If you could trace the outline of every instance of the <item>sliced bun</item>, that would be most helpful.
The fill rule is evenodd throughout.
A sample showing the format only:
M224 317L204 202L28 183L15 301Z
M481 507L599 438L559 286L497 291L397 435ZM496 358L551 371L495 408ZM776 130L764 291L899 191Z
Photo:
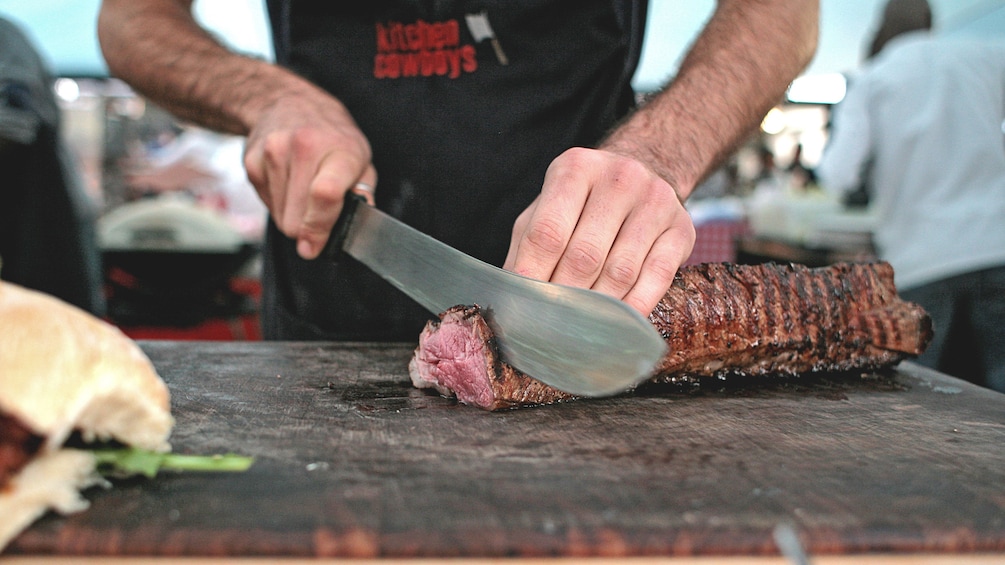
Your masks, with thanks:
M87 502L78 491L101 480L94 471L95 463L92 453L61 447L74 430L81 433L85 441L114 440L139 448L166 451L173 422L167 388L142 350L118 329L73 306L45 294L0 281L0 413L10 416L44 440L38 452L0 491L0 548L50 508L65 514L87 508Z
M45 438L44 450L57 450L74 430L79 430L87 441L114 439L132 446L154 450L168 450L167 440L173 425L167 388L146 356L134 342L113 326L56 298L9 283L0 283L0 411L13 416L35 433Z

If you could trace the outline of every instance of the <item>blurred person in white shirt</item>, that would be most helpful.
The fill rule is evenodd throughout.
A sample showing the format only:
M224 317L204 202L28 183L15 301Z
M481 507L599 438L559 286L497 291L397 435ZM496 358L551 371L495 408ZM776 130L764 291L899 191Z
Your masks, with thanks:
M1005 391L1005 223L1005 42L931 34L931 12L925 0L892 0L886 5L882 24L871 47L869 60L851 81L846 98L835 108L831 138L816 172L824 187L844 195L864 185L878 219L874 237L879 256L893 265L900 294L928 309L935 323L935 340L918 362L1000 391Z

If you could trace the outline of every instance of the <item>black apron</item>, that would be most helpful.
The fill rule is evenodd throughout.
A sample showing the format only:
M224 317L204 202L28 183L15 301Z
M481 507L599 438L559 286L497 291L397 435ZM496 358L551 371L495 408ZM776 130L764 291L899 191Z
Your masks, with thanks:
M538 194L549 162L570 146L593 146L635 104L630 82L639 59L646 0L538 0L466 1L408 0L347 3L325 1L269 0L277 61L327 90L344 103L369 140L378 177L377 207L458 250L498 266L504 262L514 221ZM294 242L282 235L270 221L266 241L263 294L263 333L267 339L412 340L432 315L348 256L337 265L299 259Z

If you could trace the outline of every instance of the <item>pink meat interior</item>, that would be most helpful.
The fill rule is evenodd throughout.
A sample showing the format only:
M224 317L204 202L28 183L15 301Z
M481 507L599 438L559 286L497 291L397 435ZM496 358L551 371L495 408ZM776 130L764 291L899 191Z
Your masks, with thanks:
M454 392L460 401L480 406L488 406L492 404L494 396L489 382L489 368L486 364L485 342L480 338L474 323L470 320L446 318L441 323L437 332L424 332L424 339L420 346L420 376L425 380L431 381Z

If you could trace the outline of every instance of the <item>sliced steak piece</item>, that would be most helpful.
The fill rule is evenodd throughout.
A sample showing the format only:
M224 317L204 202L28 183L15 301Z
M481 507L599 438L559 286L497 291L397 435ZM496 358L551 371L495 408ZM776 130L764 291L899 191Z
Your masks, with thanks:
M845 263L814 269L796 265L757 265L705 264L681 269L670 288L648 318L668 343L670 350L654 371L653 381L667 382L685 378L737 375L752 376L878 369L922 353L932 337L931 320L921 307L898 298L890 264L880 263ZM457 306L442 314L439 322L430 322L423 331L409 367L412 382L420 388L433 387L445 394L454 394L462 402L492 410L528 404L546 404L576 398L525 375L502 361L491 332L477 306Z
M440 322L430 321L419 336L419 344L409 364L409 374L414 385L419 388L434 388L446 396L456 395L460 401L490 410L495 410L522 405L549 404L576 397L531 378L502 361L495 339L478 306L455 306L440 315Z

